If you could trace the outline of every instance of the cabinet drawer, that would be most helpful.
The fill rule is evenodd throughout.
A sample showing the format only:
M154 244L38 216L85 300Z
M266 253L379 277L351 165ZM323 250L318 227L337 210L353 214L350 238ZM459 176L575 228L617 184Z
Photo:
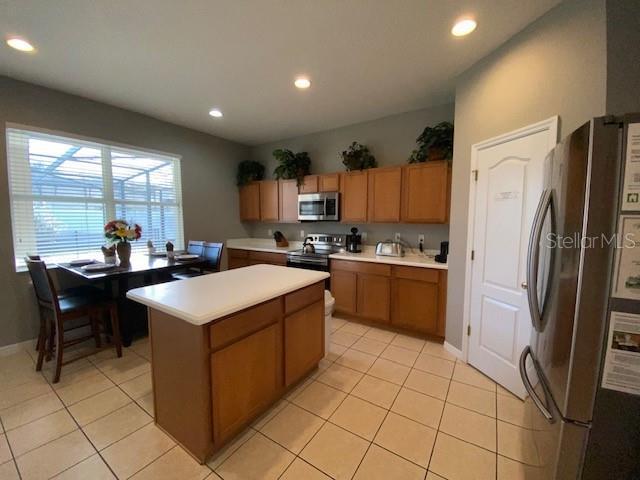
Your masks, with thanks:
M350 271L359 273L363 273L375 275L390 276L391 274L391 265L379 264L369 262L355 261L331 260L331 269L334 270Z
M249 253L249 257L251 260L260 261L264 263L270 263L275 264L286 265L286 255L284 254L267 252L251 251Z
M247 310L233 315L213 324L210 328L210 345L213 350L217 350L224 346L234 342L271 324L278 322L282 315L282 304L279 298Z
M287 315L303 308L310 304L322 299L324 296L324 282L320 282L289 294L285 296L285 315Z
M228 257L233 258L248 258L249 253L247 250L233 249L227 249L227 251Z
M416 267L393 266L392 273L393 277L398 278L421 281L433 283L437 283L439 279L439 271L435 269Z

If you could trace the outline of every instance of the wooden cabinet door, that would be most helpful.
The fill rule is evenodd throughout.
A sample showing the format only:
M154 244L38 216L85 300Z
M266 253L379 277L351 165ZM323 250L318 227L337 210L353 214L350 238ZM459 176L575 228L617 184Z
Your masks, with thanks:
M372 169L368 171L368 200L369 204L368 209L369 221L374 222L381 222L388 223L400 221L401 201L402 167L389 167Z
M391 293L390 278L385 276L357 273L357 314L368 319L384 323L388 323L390 314L390 297Z
M340 175L337 173L333 174L327 174L319 176L319 192L338 192L340 188Z
M213 353L211 359L212 398L214 443L220 444L243 428L245 424L271 403L282 390L282 364L281 323L276 323Z
M450 198L450 182L449 165L447 161L434 161L411 165L403 167L402 221L413 223L446 223L448 219Z
M258 182L245 185L239 188L240 216L241 221L260 221L260 188Z
M412 279L394 278L392 282L392 300L393 310L391 322L394 325L423 333L438 335L439 299L438 283L431 283Z
M355 272L336 270L331 270L331 290L332 294L335 299L335 308L336 312L350 314L356 314L357 304L356 290L357 286L357 277Z
M294 223L298 221L298 191L297 180L294 179L290 180L281 180L278 182L279 194L279 221L283 223Z
M303 183L300 185L299 190L300 193L318 193L318 175L308 175L303 178Z
M347 172L341 174L341 200L342 204L341 213L341 221L349 223L363 223L367 221L367 212L368 204L367 200L368 180L368 175L366 170L364 171Z
M259 182L260 202L260 221L277 222L279 213L278 190L278 181L274 180L268 180Z
M228 269L232 269L245 267L250 265L250 263L248 259L244 258L239 258L229 257L228 260Z
M324 301L320 300L284 318L285 386L293 385L317 365L324 355Z

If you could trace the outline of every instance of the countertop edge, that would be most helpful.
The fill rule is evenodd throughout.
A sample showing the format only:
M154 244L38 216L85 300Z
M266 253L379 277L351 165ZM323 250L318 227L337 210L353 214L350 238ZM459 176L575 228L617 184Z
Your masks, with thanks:
M135 301L144 305L172 316L196 326L202 326L226 316L230 315L262 303L287 294L322 281L331 276L328 272L316 272L322 274L322 278L309 281L301 281L289 287L281 289L277 293L253 298L242 305L234 306L214 312L210 315L196 316L187 314L183 311L177 310L166 305L150 299L145 296L138 296L135 291L146 287L135 288L126 293L126 297L131 300Z
M407 257L382 257L378 256L374 257L359 257L354 254L336 253L329 256L330 259L375 263L414 267L421 268L428 268L442 270L448 270L448 264L443 264L435 262L431 263L424 263L419 261L405 260Z

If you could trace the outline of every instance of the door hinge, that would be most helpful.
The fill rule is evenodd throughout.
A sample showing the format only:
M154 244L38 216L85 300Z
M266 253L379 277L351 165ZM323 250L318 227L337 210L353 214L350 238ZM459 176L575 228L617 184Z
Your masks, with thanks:
M471 252L471 260L474 260L475 256L475 252L473 249Z
M474 181L476 181L477 183L478 177L478 170L476 169L477 170L472 170L472 173L474 177Z
M471 328L470 323L467 327L467 336L470 336L471 334Z

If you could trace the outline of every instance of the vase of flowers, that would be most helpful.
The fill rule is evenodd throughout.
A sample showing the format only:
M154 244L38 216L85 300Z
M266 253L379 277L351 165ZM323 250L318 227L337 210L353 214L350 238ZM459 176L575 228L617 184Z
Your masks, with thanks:
M131 253L131 242L140 239L141 235L141 227L137 224L133 223L129 223L123 220L112 220L106 224L104 228L105 236L111 245L115 244L117 253L120 260L120 264L125 266L129 264Z

